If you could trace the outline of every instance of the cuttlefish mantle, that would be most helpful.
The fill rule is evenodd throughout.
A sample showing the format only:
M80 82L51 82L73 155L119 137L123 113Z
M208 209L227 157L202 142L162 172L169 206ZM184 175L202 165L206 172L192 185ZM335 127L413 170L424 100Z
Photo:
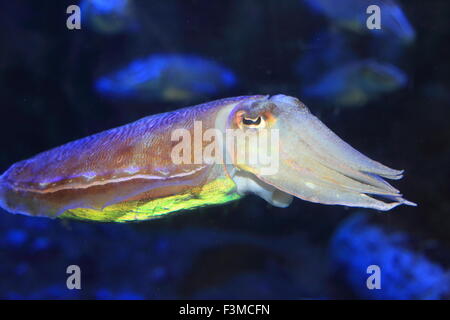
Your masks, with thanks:
M370 208L385 211L402 204L416 205L403 198L399 191L387 183L384 179L401 179L403 171L394 170L368 158L343 141L310 112L298 99L282 95L268 96L258 95L223 99L167 113L150 116L129 124L84 138L42 153L13 165L0 177L0 206L9 212L35 216L70 218L89 220L122 222L151 219L173 212L230 202L250 193L256 194L277 207L287 207L294 197L323 204ZM174 158L177 149L183 161ZM228 139L229 134L243 141ZM197 139L199 129L202 139ZM189 137L186 147L185 135ZM260 155L266 156L263 162ZM181 141L185 145L180 149Z

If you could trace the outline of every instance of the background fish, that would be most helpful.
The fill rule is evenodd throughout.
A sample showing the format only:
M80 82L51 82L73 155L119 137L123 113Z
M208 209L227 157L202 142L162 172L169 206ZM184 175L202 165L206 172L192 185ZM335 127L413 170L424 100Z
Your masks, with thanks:
M332 22L341 27L352 31L361 33L370 31L373 35L393 35L398 38L407 43L412 42L415 38L415 31L400 6L395 1L387 0L344 0L339 2L331 0L304 0L305 3L318 12L328 17ZM379 5L381 12L381 30L369 30L366 25L366 21L369 16L366 12L367 7L371 5Z
M135 14L133 4L133 0L81 0L80 6L83 22L87 22L90 28L97 32L105 34L116 34L118 33L137 29L138 23L135 19Z
M363 105L382 94L394 91L406 85L407 81L407 77L403 71L392 65L377 62L373 60L364 60L348 63L331 70L316 82L302 88L301 92L305 97L325 101L331 106L355 107Z
M117 98L124 98L154 101L167 101L171 102L192 100L200 97L211 96L233 87L236 83L236 77L233 72L213 60L194 55L170 54L155 54L143 59L137 59L119 71L113 73L100 78L95 83L95 89L100 93L106 96Z

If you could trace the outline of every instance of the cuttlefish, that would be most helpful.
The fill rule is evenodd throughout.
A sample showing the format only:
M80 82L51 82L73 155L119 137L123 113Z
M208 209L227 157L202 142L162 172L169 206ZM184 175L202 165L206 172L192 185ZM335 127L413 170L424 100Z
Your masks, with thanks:
M276 207L288 207L295 197L315 203L361 207L387 211L399 205L416 205L406 199L384 179L401 179L403 171L395 170L370 159L343 141L310 112L308 108L296 98L283 95L257 95L228 98L147 117L132 123L78 140L39 154L32 158L12 165L0 178L0 206L9 212L35 216L70 218L85 220L123 222L152 219L173 212L226 203L240 198L250 193L258 195ZM258 161L259 157L251 157L261 150L272 156L272 163ZM243 138L243 142L231 143L232 139L220 137L221 133ZM269 137L268 143L262 143L265 137ZM199 129L203 135L198 139Z

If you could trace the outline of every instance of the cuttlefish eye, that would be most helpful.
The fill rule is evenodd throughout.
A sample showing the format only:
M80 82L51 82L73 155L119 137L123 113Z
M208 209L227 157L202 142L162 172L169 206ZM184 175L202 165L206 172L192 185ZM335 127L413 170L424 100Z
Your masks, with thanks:
M252 128L264 128L265 126L265 121L262 116L258 116L257 118L248 118L244 116L242 119L242 124L247 127Z
M247 126L252 126L257 127L261 126L261 122L263 122L262 117L260 116L255 119L247 118L242 118L242 123Z

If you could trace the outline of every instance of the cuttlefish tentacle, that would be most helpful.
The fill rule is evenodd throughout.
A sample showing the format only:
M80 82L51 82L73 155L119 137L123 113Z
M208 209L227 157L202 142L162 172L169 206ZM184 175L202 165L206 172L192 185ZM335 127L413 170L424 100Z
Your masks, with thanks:
M342 140L310 113L308 109L297 99L281 95L271 97L260 95L229 98L144 118L133 123L75 141L14 164L0 178L0 206L10 212L38 216L75 218L89 220L122 222L148 219L183 209L192 209L207 205L219 204L238 199L247 193L255 193L276 206L283 207L290 205L293 196L313 202L365 207L383 210L388 210L400 204L415 205L401 197L401 193L382 178L401 179L403 171L391 169L366 157ZM276 169L268 174L261 163L246 160L263 148L259 145L230 146L227 140L221 143L217 138L209 141L190 141L189 159L195 159L199 146L201 155L208 148L211 141L224 153L215 162L197 161L175 163L171 154L178 141L174 141L172 135L174 131L182 129L192 137L196 137L197 123L201 123L202 130L214 129L224 134L231 130L235 133L243 133L245 137L262 138L264 129L279 136Z

